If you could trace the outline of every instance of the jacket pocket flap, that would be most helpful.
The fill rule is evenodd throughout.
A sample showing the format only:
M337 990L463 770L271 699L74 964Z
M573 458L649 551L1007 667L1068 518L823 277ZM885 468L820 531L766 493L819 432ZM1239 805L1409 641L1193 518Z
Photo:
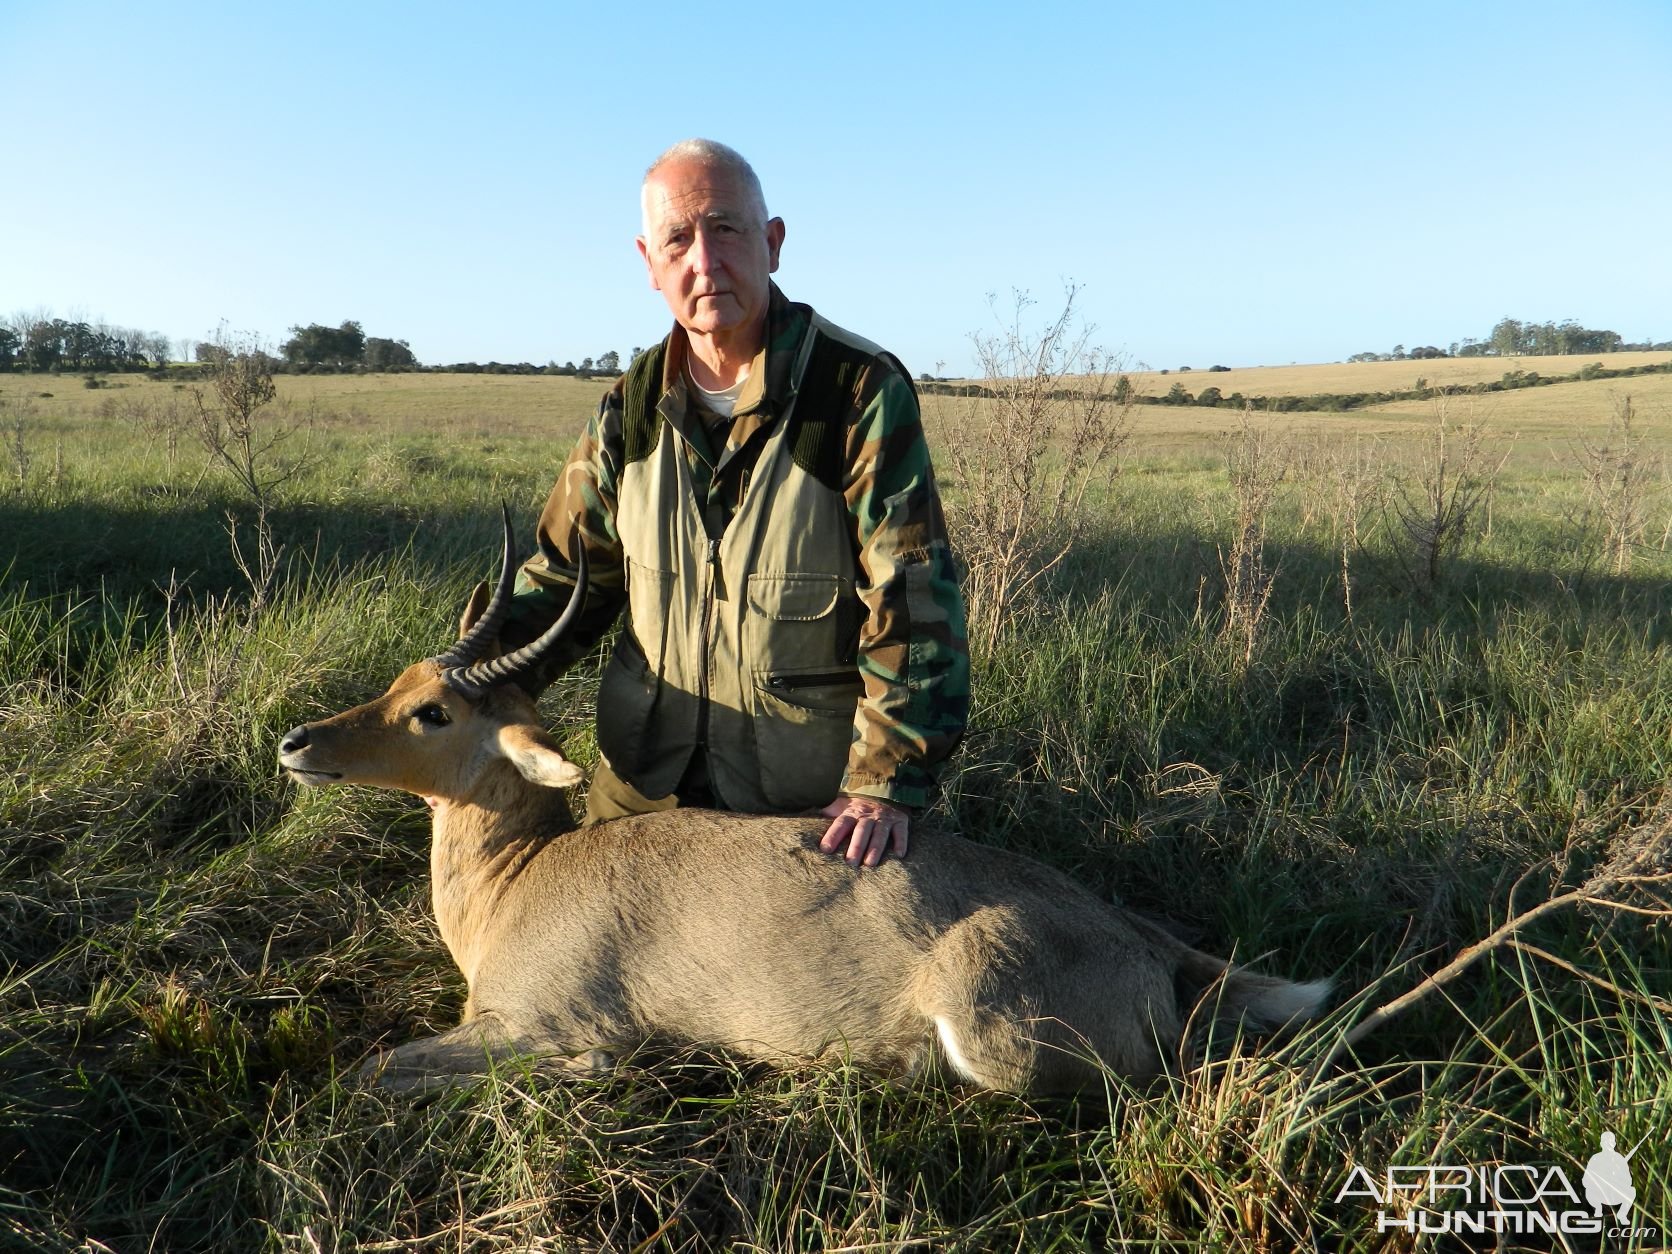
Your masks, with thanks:
M819 619L832 612L837 602L842 582L837 576L820 574L751 574L748 583L749 603L755 612L772 619L794 621L809 621Z

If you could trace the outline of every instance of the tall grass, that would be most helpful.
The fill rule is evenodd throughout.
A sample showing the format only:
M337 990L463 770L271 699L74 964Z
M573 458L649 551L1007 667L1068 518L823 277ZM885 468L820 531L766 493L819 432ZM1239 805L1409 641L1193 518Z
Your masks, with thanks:
M0 1246L43 1249L293 1250L1396 1249L1362 1200L1334 1201L1349 1165L1531 1162L1578 1170L1605 1128L1634 1144L1639 1221L1666 1230L1672 1187L1672 1026L1657 1005L1672 984L1672 943L1664 917L1573 912L1542 919L1525 939L1579 971L1507 949L1325 1067L1345 1028L1500 923L1511 906L1583 881L1628 843L1668 865L1662 805L1672 719L1665 557L1640 552L1629 576L1571 578L1586 561L1563 532L1583 483L1506 479L1491 533L1458 558L1430 603L1414 604L1378 536L1354 556L1352 616L1341 595L1341 545L1300 484L1274 502L1264 540L1275 579L1255 652L1225 636L1218 545L1234 505L1219 452L1130 466L1040 597L978 654L974 721L936 820L974 838L1026 850L1177 928L1194 943L1298 978L1335 977L1342 1002L1325 1022L1262 1048L1220 1040L1202 1066L1062 1102L966 1093L930 1077L897 1084L840 1067L782 1074L691 1051L636 1059L606 1077L557 1083L508 1069L483 1086L417 1101L358 1088L349 1077L368 1050L451 1025L464 995L427 910L427 813L414 800L372 791L297 791L276 776L275 741L291 725L361 700L445 640L460 598L491 556L497 496L530 518L561 448L507 440L496 463L387 430L327 432L326 457L274 507L291 562L258 612L240 597L215 483L136 438L71 449L57 486L37 477L0 499L9 570L0 592ZM583 666L546 697L549 720L590 761L591 671Z

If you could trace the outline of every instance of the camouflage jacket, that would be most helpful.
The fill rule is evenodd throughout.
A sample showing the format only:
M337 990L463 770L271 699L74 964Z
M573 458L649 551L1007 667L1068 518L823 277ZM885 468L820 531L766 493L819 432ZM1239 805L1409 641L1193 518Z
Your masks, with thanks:
M773 287L766 346L752 369L729 424L704 411L687 393L684 332L677 327L607 394L556 482L538 523L536 553L523 567L502 644L509 649L529 640L554 619L574 582L571 545L576 537L588 549L590 582L586 606L574 629L530 686L542 687L599 640L632 598L646 599L652 586L690 591L694 581L664 571L660 586L647 581L642 565L630 579L617 510L628 467L662 452L680 458L679 478L710 540L710 557L731 531L761 457L790 410L783 442L841 504L853 576L833 615L837 655L858 674L846 697L855 710L838 792L877 798L908 809L928 805L935 772L964 732L969 702L967 649L962 602L914 390L896 360L787 300ZM677 738L653 746L654 761L625 762L606 744L613 768L649 796L666 795L693 746ZM645 666L646 642L658 670L667 652L664 641L638 642L630 628L620 632L611 666ZM798 367L807 371L796 393L791 380Z

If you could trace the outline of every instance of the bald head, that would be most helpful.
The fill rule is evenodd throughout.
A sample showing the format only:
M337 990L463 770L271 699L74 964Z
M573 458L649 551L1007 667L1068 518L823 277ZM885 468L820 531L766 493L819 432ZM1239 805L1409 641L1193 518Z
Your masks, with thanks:
M743 197L744 206L753 219L751 225L763 229L769 218L760 181L750 164L740 153L725 144L702 138L691 138L676 143L663 152L648 168L641 186L641 211L646 235L650 234L652 224L651 217L655 201L653 190L665 168L677 166L701 166L733 179Z

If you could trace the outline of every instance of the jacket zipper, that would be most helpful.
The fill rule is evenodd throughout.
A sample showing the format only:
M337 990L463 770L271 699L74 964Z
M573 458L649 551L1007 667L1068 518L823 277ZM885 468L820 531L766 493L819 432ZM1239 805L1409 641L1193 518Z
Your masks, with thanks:
M721 541L711 538L707 542L707 576L704 587L699 642L700 649L698 742L700 748L706 749L710 699L711 637L710 622L713 610L715 581L718 577L718 552Z
M782 691L817 686L824 686L842 683L860 683L860 676L856 668L845 671L771 676L765 682L766 688Z

